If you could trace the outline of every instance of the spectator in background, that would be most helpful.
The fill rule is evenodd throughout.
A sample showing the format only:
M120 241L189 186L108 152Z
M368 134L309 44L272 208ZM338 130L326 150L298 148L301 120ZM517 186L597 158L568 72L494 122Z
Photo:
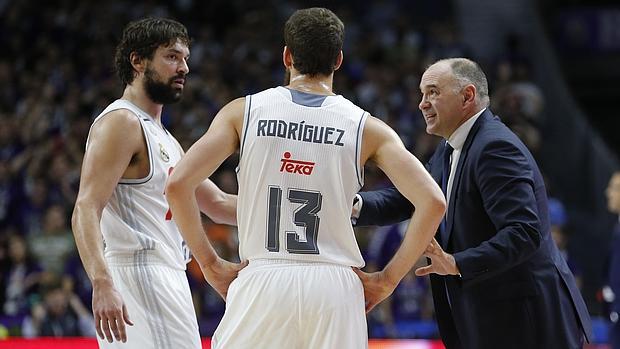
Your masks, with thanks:
M28 237L29 246L33 254L41 264L45 271L51 272L56 275L62 275L64 272L64 267L68 257L76 251L75 245L72 232L67 222L67 214L64 208L59 205L52 205L45 213L42 231L39 233Z
M549 198L548 202L549 214L550 220L549 220L552 236L560 252L574 276L578 288L581 289L583 284L581 272L579 267L569 254L568 247L569 233L566 229L567 219L568 221L566 211L562 202L554 198Z
M42 232L44 224L44 216L51 204L51 200L49 198L49 192L45 178L41 177L29 177L24 186L25 198L20 206L19 213L19 225L23 232L28 236L34 236Z
M57 153L50 156L46 169L46 175L51 201L57 204L63 204L67 203L71 206L73 206L77 193L77 189L79 178L79 172L72 163L68 155L63 153Z
M612 213L618 216L619 220L614 229L612 239L612 243L609 270L609 285L613 293L613 300L610 311L610 319L612 323L611 331L609 336L612 349L620 349L620 321L619 317L620 313L620 171L616 171L612 176L606 190L606 194L608 201L608 210Z
M14 161L23 150L25 146L22 143L19 138L19 126L17 121L9 117L0 117L0 159L7 161Z
M544 122L544 97L541 89L532 81L531 72L532 65L527 57L523 52L522 40L517 34L510 34L506 38L504 54L497 60L494 85L496 91L492 97L491 109L495 111L506 125L521 139L532 153L536 156L542 144L541 126Z
M22 199L21 183L13 178L10 167L10 163L6 160L0 159L0 229L5 229L11 227L15 227L19 225L18 217L19 209L19 203Z
M37 262L29 252L25 241L23 237L19 235L12 235L8 238L7 251L8 257L7 261L3 267L0 276L0 291L3 293L0 295L1 307L3 316L0 317L0 321L5 327L9 329L9 333L14 336L19 335L21 331L20 327L23 319L29 312L30 308L31 297L35 297L42 277L42 270Z
M88 305L92 304L92 285L83 266L78 253L75 251L70 254L66 260L64 267L64 273L62 276L62 283L63 287L66 291L74 293L79 297L81 302Z
M43 302L34 306L31 315L25 319L23 329L23 335L26 337L37 337L39 336L52 337L86 336L91 337L95 336L93 319L91 314L88 310L75 294L66 292L63 288L58 279L47 286L43 293Z
M461 42L456 28L449 22L438 22L432 24L430 33L431 37L429 41L430 45L428 49L428 59L427 63L430 64L440 59L446 58L463 57L467 57L471 56L469 49L463 42Z

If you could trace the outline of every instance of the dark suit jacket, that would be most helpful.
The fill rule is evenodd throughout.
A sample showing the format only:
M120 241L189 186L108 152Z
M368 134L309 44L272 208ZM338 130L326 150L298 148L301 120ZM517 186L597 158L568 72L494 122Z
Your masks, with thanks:
M522 142L495 116L487 109L478 118L467 136L455 173L448 207L446 227L448 235L447 241L441 241L440 233L435 236L445 251L454 255L462 277L430 275L436 314L442 338L448 349L508 349L554 349L582 348L580 342L584 332L589 340L591 328L588 312L572 275L551 237L549 223L546 192L541 174L531 154ZM394 187L383 190L361 193L363 204L357 225L383 225L411 217L412 206ZM426 166L437 182L441 184L443 141Z

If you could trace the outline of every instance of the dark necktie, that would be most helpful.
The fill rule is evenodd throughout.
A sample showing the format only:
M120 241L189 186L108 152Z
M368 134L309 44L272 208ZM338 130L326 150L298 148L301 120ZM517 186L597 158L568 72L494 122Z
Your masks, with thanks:
M447 201L447 193L448 183L451 167L451 156L453 149L447 141L446 142L444 147L443 158L443 167L441 181L441 188ZM441 244L447 247L447 240L446 222L447 212L441 222L440 227Z

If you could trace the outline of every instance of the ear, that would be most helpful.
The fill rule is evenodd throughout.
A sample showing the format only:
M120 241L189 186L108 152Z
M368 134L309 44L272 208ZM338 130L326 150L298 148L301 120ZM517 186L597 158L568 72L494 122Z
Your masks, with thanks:
M476 101L477 93L476 87L472 84L468 84L463 90L462 94L463 102L463 106L466 107L473 105L475 105Z
M285 67L289 70L293 67L293 59L292 54L290 50L287 46L284 46L283 53L283 63Z
M338 70L340 67L343 61L343 51L341 50L337 58L336 65L335 63L334 71Z
M145 71L146 67L146 59L145 59L137 54L136 52L132 52L130 55L130 62L134 70L138 73L142 73Z

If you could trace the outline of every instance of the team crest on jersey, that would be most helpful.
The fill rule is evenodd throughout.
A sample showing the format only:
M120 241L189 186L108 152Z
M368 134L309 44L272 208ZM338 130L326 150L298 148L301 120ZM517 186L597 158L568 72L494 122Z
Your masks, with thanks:
M315 165L315 162L297 160L291 159L291 153L287 151L283 154L283 158L281 160L282 166L281 164L280 172L286 172L294 174L311 175Z
M169 155L162 144L160 143L158 143L160 151L160 156L164 162L169 162L170 158Z

